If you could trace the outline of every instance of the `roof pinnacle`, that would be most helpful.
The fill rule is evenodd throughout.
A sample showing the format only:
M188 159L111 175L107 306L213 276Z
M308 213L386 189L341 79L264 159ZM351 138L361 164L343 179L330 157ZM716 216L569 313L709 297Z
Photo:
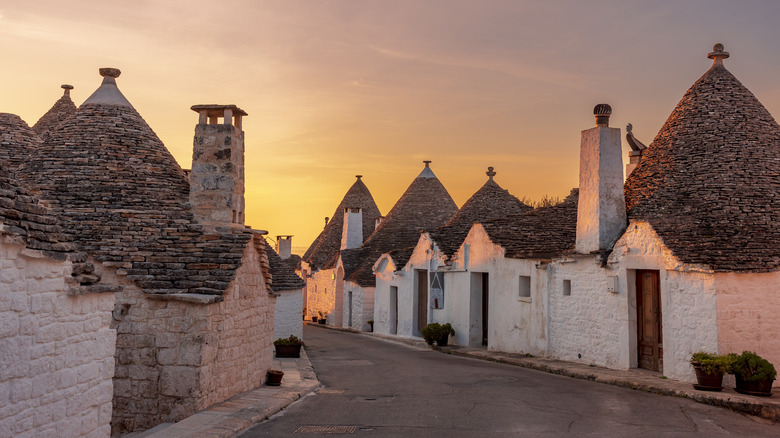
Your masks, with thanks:
M355 175L358 180L359 180L361 179L363 175Z
M120 76L121 72L118 68L101 68L100 67L99 72L102 77L107 77L116 78Z
M490 181L492 181L494 176L496 175L496 172L495 172L493 167L488 167L488 172L486 172L486 174L489 178Z
M713 60L713 66L719 65L723 65L723 60L730 56L728 52L724 51L724 45L720 43L716 43L713 48L713 52L708 53L708 58Z
M429 168L429 164L433 161L429 160L424 160L423 163L424 163L426 168Z
M68 84L64 84L60 87L64 89L64 94L65 96L69 96L70 94L70 90L75 88L74 87L74 86Z

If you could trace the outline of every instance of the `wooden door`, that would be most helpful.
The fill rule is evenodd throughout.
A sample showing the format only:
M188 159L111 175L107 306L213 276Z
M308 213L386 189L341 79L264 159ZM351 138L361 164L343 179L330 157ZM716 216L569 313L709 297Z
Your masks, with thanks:
M416 270L417 276L417 327L420 332L427 324L428 316L427 312L428 308L428 274L426 270Z
M482 276L482 345L487 346L488 344L488 329L489 315L488 311L489 307L489 280L488 273L483 273Z
M637 319L638 351L638 367L662 372L663 364L662 331L661 322L662 318L659 283L659 271L649 270L636 270Z

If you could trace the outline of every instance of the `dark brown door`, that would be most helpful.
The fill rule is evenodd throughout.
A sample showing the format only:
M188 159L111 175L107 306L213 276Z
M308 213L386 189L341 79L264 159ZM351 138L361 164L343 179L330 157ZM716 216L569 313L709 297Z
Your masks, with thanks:
M639 367L656 371L662 371L663 363L662 332L661 319L662 321L659 281L659 271L647 270L636 270L637 309L638 361Z
M488 273L483 273L482 276L482 345L487 346L488 344L488 328L489 316L488 312L489 306L489 280Z
M421 331L427 324L428 314L427 316L428 302L428 274L426 270L416 270L417 276L417 323L418 331Z

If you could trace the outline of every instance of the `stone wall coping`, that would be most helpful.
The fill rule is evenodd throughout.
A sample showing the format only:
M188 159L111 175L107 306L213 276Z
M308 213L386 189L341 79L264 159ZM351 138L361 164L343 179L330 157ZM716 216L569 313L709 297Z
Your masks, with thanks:
M172 293L170 294L147 294L146 296L151 299L154 299L170 301L180 301L201 304L210 304L222 302L225 298L220 295L185 293Z
M124 288L121 286L115 285L95 284L90 285L82 285L69 288L67 295L78 296L91 294L104 293L112 293L121 292Z

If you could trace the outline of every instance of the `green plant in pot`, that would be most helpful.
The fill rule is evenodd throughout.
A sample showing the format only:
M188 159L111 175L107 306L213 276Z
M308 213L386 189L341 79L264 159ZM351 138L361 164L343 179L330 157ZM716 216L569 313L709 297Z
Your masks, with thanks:
M450 335L454 335L455 331L449 323L443 325L438 323L431 323L422 328L422 334L424 339L429 346L436 342L438 346L444 346L448 345L448 339Z
M327 316L328 316L328 312L324 311L318 311L319 316L318 323L323 325L326 324Z
M305 345L303 341L294 335L291 335L287 338L279 338L273 342L275 348L276 358L285 357L300 357L300 353L301 347Z
M455 332L450 323L446 323L441 325L440 334L437 340L437 345L441 347L446 345L447 347L448 343L449 336L453 335L454 337Z
M734 361L734 355L718 355L702 351L694 353L689 361L694 368L697 379L696 389L708 391L721 391L723 375L731 373L732 366Z
M736 391L745 394L764 396L771 396L771 389L777 373L774 367L770 362L751 351L744 351L740 356L734 355L734 361L733 370L736 380Z

